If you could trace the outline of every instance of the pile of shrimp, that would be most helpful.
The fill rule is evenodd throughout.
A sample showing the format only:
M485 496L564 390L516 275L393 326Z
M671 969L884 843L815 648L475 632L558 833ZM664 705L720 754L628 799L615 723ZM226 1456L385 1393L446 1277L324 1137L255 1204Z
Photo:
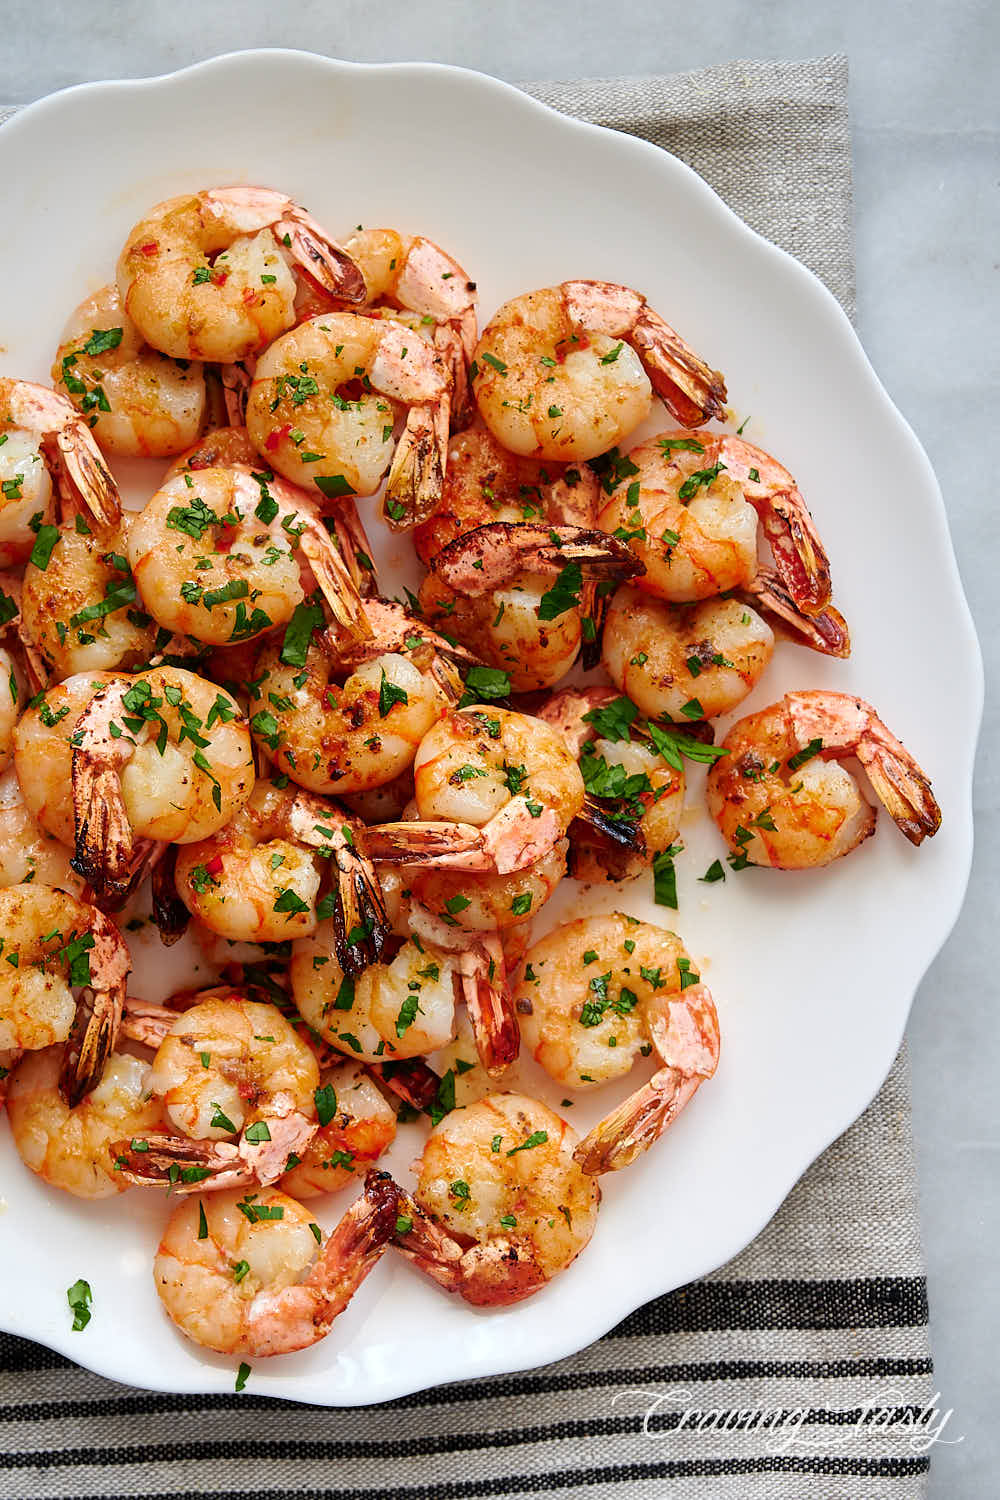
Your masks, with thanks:
M876 799L915 847L941 820L927 776L867 701L806 687L733 720L777 654L849 656L849 628L833 602L831 565L803 494L782 462L732 430L725 381L635 289L602 281L574 280L514 296L480 326L475 281L451 253L419 233L360 228L341 241L278 190L222 186L157 203L128 233L111 280L70 314L47 385L0 377L0 1088L17 1153L48 1185L85 1199L165 1190L167 1215L152 1274L166 1316L196 1345L247 1359L291 1352L321 1340L386 1252L474 1306L500 1307L537 1293L579 1256L595 1232L602 1174L627 1168L661 1139L719 1065L720 1017L696 958L672 930L617 910L531 931L561 881L646 886L669 911L690 768L707 767L704 795L731 868L814 869L849 854L875 831ZM154 1004L131 980L133 933L145 925L201 954L201 985ZM366 526L410 537L425 576L403 602L381 592ZM630 1092L583 1136L539 1097L539 1068L565 1096L628 1078ZM380 1167L402 1119L424 1122L423 1150L408 1181ZM136 456L159 462L137 514L122 507L114 464ZM340 1193L351 1201L327 1234L313 1205Z

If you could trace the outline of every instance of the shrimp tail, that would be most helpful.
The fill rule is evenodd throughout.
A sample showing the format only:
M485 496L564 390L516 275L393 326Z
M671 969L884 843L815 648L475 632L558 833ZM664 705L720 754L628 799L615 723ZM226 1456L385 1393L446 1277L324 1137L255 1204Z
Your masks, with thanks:
M241 428L245 427L247 405L252 383L252 370L253 356L246 356L244 359L219 366L219 377L222 386L226 417L231 426Z
M60 430L56 439L61 468L73 493L95 522L102 527L115 527L121 521L121 505L117 486L89 429L83 421L73 421Z
M660 1137L700 1085L701 1078L685 1079L674 1068L659 1070L648 1083L634 1093L593 1128L574 1150L573 1157L585 1174L598 1175L628 1166Z
M73 1025L65 1046L59 1077L59 1091L69 1107L73 1108L100 1083L109 1057L114 1050L120 1030L125 989L124 980L120 986L95 994L92 1006L82 1002L78 1005Z
M333 916L335 952L344 975L355 977L380 960L390 933L390 925L378 876L368 855L355 840L363 837L360 825L345 824L348 834L341 830L333 851L336 879Z
M449 1292L460 1291L462 1282L462 1248L423 1211L412 1196L396 1184L397 1223L394 1227L393 1244L407 1260ZM366 1181L366 1193L369 1180L377 1174L370 1172Z
M623 581L645 573L645 566L626 544L600 530L568 525L549 526L517 522L488 522L448 543L432 560L432 570L452 591L467 597L477 597L495 592L526 571L557 575L570 564L576 564L590 579Z
M710 419L723 417L727 395L724 375L707 365L665 321L646 306L637 322L631 340L656 391L671 412L685 427L693 428Z
M570 836L581 835L592 840L595 836L601 841L641 854L645 853L645 839L638 821L621 811L621 804L609 798L598 798L590 793L585 793L583 809L571 825Z
M137 1185L169 1184L171 1191L181 1195L253 1185L257 1180L252 1170L242 1158L239 1147L232 1142L188 1139L163 1133L116 1141L109 1149L116 1168L128 1181Z
M483 872L495 869L493 861L486 851L482 832L473 826L459 823L423 822L414 820L374 825L367 830L365 837L367 851L373 861L415 867L430 866L436 869L463 869Z
M392 1060L382 1063L368 1063L368 1070L379 1079L401 1099L412 1107L422 1112L427 1112L436 1100L441 1080L421 1057L403 1060Z
M480 1061L491 1078L499 1078L518 1056L520 1043L520 1031L506 981L506 967L502 948L497 937L484 935L481 944L462 953L459 958L459 974L458 979L473 1029Z
M122 1035L154 1050L160 1046L177 1018L178 1011L162 1006L142 1001L129 995L125 1000L122 1024Z
M869 734L858 743L858 756L880 801L905 837L915 846L919 846L925 838L936 834L941 822L941 810L933 794L929 779L901 744L878 719L873 719Z
M840 658L848 658L852 652L849 630L845 619L835 607L828 605L817 614L806 614L799 607L777 573L767 569L761 569L746 591L754 604L762 613L776 620L796 641L824 654Z
M364 642L372 637L372 629L357 585L335 544L323 525L318 521L303 532L300 543L303 554L307 559L332 616L335 632L351 642Z
M152 914L163 945L170 946L182 936L190 922L190 913L177 894L175 880L177 846L163 843L157 845L152 858L151 890Z
M438 397L436 401L410 406L406 424L397 444L386 485L383 510L385 519L392 531L408 530L427 519L441 505L447 461L447 448L449 433L448 402Z
M328 237L304 211L294 208L291 213L274 225L274 232L286 245L294 261L325 293L339 301L354 305L364 303L366 288L362 272L346 250Z
M115 1048L121 1028L127 981L131 966L129 949L114 923L100 911L94 910L88 934L78 940L85 970L77 977L71 963L70 978L77 983L83 982L92 992L92 1002L80 1001L64 1051L59 1083L61 1093L71 1109L101 1081L108 1058Z
M109 900L124 899L130 888L133 866L134 836L124 805L117 771L110 767L97 767L88 759L77 769L79 750L74 750L73 785L75 824L75 852L70 861L71 868L89 883L97 896Z
M782 580L799 611L808 615L818 615L828 608L832 595L832 586L829 560L804 501L796 489L770 494L764 503L756 500L752 486L745 489L746 496L757 510Z
M459 643L447 639L413 616L397 601L380 597L365 600L365 609L372 631L371 637L363 642L339 645L333 653L343 665L357 665L364 661L390 652L419 651L421 647L430 648L435 655L462 668L484 665L480 659ZM325 645L330 644L324 636Z
M378 583L371 545L364 528L356 503L352 497L346 496L339 501L329 518L340 554L360 597L367 601L378 596Z
M496 1237L484 1244L474 1245L465 1251L425 1214L413 1198L401 1189L397 1189L397 1222L394 1245L414 1266L450 1293L459 1293L465 1301L477 1306L503 1306L522 1300L539 1290L547 1280L526 1240L515 1236Z

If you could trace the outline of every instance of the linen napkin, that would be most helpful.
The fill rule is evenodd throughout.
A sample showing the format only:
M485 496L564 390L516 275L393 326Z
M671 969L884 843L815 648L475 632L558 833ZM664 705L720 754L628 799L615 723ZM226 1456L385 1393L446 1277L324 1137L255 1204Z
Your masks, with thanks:
M680 1495L695 1500L918 1500L924 1493L935 1422L905 1051L873 1104L803 1177L765 1231L743 1253L707 1279L655 1300L582 1353L536 1371L456 1384L375 1407L325 1411L252 1395L174 1397L121 1387L84 1371L40 1346L0 1334L0 1499L234 1496L321 1500L522 1500L547 1493L626 1500ZM529 84L527 90L557 109L654 141L692 164L749 224L811 266L852 314L854 293L846 58L799 62L740 62L677 76Z

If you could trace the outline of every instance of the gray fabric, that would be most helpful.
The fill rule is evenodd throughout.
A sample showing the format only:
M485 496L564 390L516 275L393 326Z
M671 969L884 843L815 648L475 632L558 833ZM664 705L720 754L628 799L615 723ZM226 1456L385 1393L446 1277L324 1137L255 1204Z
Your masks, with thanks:
M0 1337L0 1500L54 1496L231 1494L407 1497L422 1500L495 1495L510 1500L550 1492L643 1499L677 1494L700 1500L868 1500L925 1495L927 1457L907 1429L880 1433L862 1421L864 1408L921 1408L932 1390L905 1054L901 1054L876 1101L804 1176L767 1228L740 1256L705 1280L644 1307L594 1347L542 1370L425 1393L379 1408L332 1412L268 1404L253 1396L174 1400L117 1387L21 1340ZM852 313L851 184L845 58L801 62L739 63L674 77L530 84L527 90L554 107L660 143L693 165L749 223L812 267ZM768 1433L758 1420L742 1431L693 1431L693 1407L709 1412L785 1412L786 1422Z

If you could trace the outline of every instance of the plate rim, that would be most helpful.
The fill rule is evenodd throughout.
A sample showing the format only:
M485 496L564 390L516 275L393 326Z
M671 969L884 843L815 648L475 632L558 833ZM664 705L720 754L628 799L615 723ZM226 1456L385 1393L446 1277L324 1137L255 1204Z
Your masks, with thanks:
M832 322L879 408L879 419L892 422L922 472L943 546L938 560L947 575L943 583L956 607L954 623L964 631L966 651L962 658L970 725L960 772L965 794L962 805L949 808L949 816L964 834L964 860L956 868L947 909L941 910L937 938L909 985L891 1059L870 1072L851 1094L853 1114L831 1136L824 1125L819 1143L812 1139L789 1158L799 1163L783 1188L771 1194L751 1233L743 1220L720 1255L696 1275L698 1279L714 1273L758 1237L809 1167L862 1115L880 1090L898 1052L919 986L953 931L966 897L974 855L973 770L984 710L985 680L982 652L951 537L946 504L933 467L909 421L895 405L874 368L846 311L823 281L793 255L747 224L697 171L667 149L638 136L564 114L515 85L478 70L433 61L359 62L305 49L264 47L231 50L155 75L74 83L21 107L3 123L0 138L7 138L58 109L110 92L140 93L197 76L236 70L250 63L318 67L336 74L403 75L419 82L441 78L486 88L509 106L578 136L615 137L622 149L644 157L654 170L678 173L728 228L780 264L785 274L798 279ZM521 1355L489 1358L489 1369L429 1383L418 1375L390 1380L388 1391L346 1400L310 1392L311 1376L300 1379L304 1389L273 1389L262 1381L255 1385L255 1394L333 1409L375 1405L440 1385L499 1376L537 1367ZM48 1348L106 1378L134 1386L136 1380L107 1367L115 1358L91 1358L86 1350L70 1344L66 1331L24 1332L12 1328L7 1331ZM569 1331L561 1340L552 1331L546 1366L594 1344L628 1314L616 1306L607 1320L588 1320L585 1342ZM176 1382L143 1381L138 1388L182 1394L217 1392L219 1385L196 1378L178 1390ZM688 1282L678 1281L631 1303L634 1310ZM210 1358L192 1367L213 1373L219 1366Z

